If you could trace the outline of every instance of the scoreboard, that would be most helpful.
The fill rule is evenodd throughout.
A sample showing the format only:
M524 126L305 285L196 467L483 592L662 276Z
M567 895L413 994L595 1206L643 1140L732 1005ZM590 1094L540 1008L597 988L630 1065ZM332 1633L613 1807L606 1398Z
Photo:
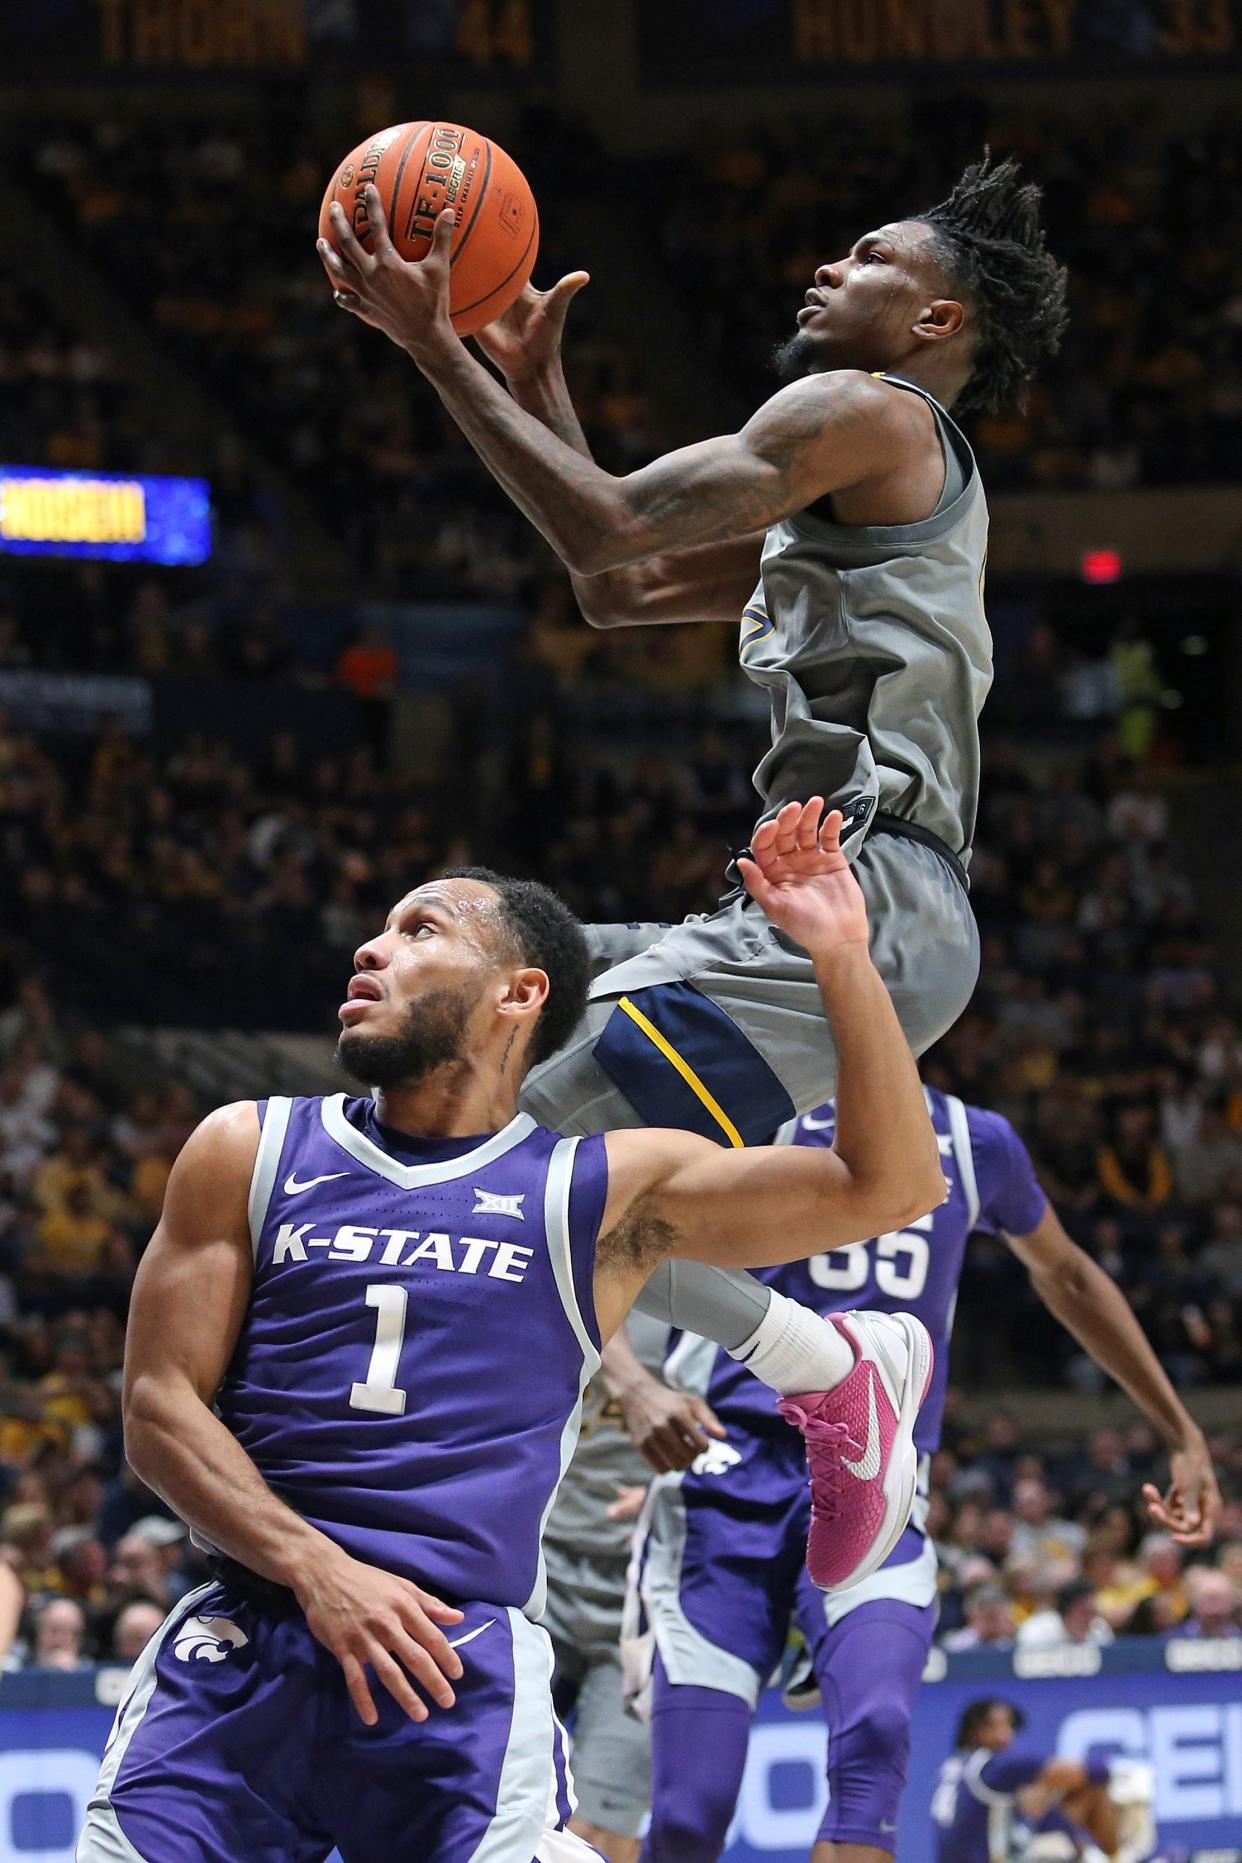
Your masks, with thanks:
M833 77L935 79L949 72L965 76L1038 75L1042 67L1071 71L1075 77L1214 69L1242 50L1242 0L682 0L671 9L665 0L635 0L640 70L648 86L814 81Z
M365 0L221 0L40 0L36 6L0 8L0 71L12 78L34 75L135 81L180 80L233 74L330 71L338 61L381 68L398 80L508 84L549 73L553 0Z
M212 554L211 490L201 478L64 471L35 467L0 465L0 553L150 562L171 565L199 565Z

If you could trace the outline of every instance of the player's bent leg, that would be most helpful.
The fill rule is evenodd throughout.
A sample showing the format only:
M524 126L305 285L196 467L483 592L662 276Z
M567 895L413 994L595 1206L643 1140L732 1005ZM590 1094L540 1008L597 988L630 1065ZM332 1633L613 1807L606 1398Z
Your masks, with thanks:
M871 1863L894 1856L899 1813L909 1764L911 1718L934 1628L935 1606L918 1607L892 1598L863 1603L829 1628L820 1609L814 1622L815 1604L800 1603L799 1620L806 1625L829 1734L828 1751L829 1798L812 1863Z
M805 953L781 938L757 907L738 897L711 915L689 919L652 939L653 927L593 927L588 935L619 958L593 980L587 1017L563 1050L532 1072L523 1087L522 1106L547 1126L573 1134L637 1125L670 1126L699 1131L725 1144L762 1143L787 1119L830 1098L835 1088L836 1058L813 969ZM930 847L886 833L867 840L854 863L871 924L871 951L914 1052L921 1053L951 1027L968 1003L978 974L979 940L965 890L944 859Z
M316 1725L320 1652L299 1612L272 1615L215 1582L197 1589L178 1604L135 1664L126 1698L118 1710L76 1853L77 1863L235 1863L242 1857L278 1856L292 1863L321 1863L331 1850L331 1838L314 1814L311 1789L315 1768L309 1729Z
M614 1647L605 1658L591 1663L579 1692L571 1756L577 1810L569 1827L597 1846L611 1863L635 1863L639 1853L638 1837L650 1802L650 1735L647 1726L626 1710L619 1648Z
M729 1442L715 1445L686 1474L662 1477L653 1484L636 1539L627 1604L626 1673L636 1699L649 1699L652 1731L652 1822L642 1853L644 1863L695 1863L718 1856L733 1815L755 1703L784 1646L797 1588L802 1581L807 1509L804 1469L795 1439L757 1440L740 1432Z
M651 1822L641 1853L642 1863L716 1863L724 1848L742 1780L753 1710L744 1699L717 1690L670 1683L657 1657L652 1708L653 1785Z

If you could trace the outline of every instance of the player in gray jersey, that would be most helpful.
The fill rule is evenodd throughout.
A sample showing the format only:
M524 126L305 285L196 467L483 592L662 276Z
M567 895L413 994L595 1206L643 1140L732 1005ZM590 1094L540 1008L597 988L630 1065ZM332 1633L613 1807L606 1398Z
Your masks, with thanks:
M365 195L374 252L364 251L338 207L319 250L338 303L406 348L483 462L567 564L586 618L596 625L742 620L742 666L770 695L772 746L756 773L765 817L794 794L821 793L846 816L845 844L869 906L873 957L916 1053L936 1041L966 1007L977 974L978 940L965 889L978 792L977 716L991 681L991 646L981 603L988 514L974 459L948 410L1013 401L1065 326L1065 274L1045 249L1038 188L1023 182L1015 164L982 159L937 206L863 234L842 257L819 265L780 360L788 382L737 432L681 448L620 478L594 465L566 388L558 351L567 306L587 276L571 273L548 293L530 292L479 340L506 379L507 391L454 335L449 315L450 211L439 218L428 258L409 265L392 248L377 190ZM678 1125L733 1145L757 1142L833 1093L836 1062L806 955L768 927L739 891L713 913L672 926L595 926L591 1002L575 1039L527 1082L523 1104L549 1124L576 1134L627 1125ZM651 1280L644 1307L724 1345L782 1394L823 1388L845 1372L826 1322L745 1279L685 1265Z

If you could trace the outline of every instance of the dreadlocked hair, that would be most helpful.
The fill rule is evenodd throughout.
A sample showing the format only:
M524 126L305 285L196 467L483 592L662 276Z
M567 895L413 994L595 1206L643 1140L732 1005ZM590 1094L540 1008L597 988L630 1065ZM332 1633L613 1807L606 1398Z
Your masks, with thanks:
M1042 191L1036 184L1022 181L1018 163L1011 157L995 164L986 148L982 160L968 166L945 201L915 217L933 228L937 259L953 287L968 297L975 317L972 375L959 397L959 406L989 410L1021 401L1023 389L1043 357L1057 352L1066 324L1066 271L1047 250L1040 216Z

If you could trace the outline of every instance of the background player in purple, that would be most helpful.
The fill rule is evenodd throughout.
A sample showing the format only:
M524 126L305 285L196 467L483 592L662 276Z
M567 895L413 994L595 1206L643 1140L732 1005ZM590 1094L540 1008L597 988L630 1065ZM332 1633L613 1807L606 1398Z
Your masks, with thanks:
M1109 1857L1147 1855L1147 1846L1119 1851L1122 1834L1109 1790L1111 1768L1105 1760L1084 1762L1014 1749L1012 1744L1023 1719L1018 1709L999 1698L984 1698L968 1705L959 1724L955 1752L943 1765L932 1806L937 1863L1021 1863L1033 1832L1053 1825L1072 1839L1095 1842Z
M760 1265L827 1232L842 1245L880 1221L906 1221L943 1195L943 1179L912 1056L870 953L863 896L840 848L841 815L815 799L758 835L745 880L769 917L812 956L841 1059L839 1144L831 1152L722 1151L694 1134L655 1130L561 1139L516 1110L525 1070L565 1038L581 1013L589 967L581 926L547 890L474 869L450 874L407 895L358 953L341 1018L340 1058L376 1097L246 1101L211 1114L182 1150L134 1290L124 1373L129 1461L214 1551L218 1578L180 1602L140 1658L117 1716L77 1854L83 1863L320 1863L336 1843L346 1863L562 1863L592 1852L564 1828L572 1808L550 1696L541 1534L577 1435L584 1387L654 1264L681 1255ZM900 1419L886 1406L885 1444L913 1463L910 1424L928 1383L924 1364ZM922 1327L875 1320L909 1373L928 1349ZM859 1362L868 1390L881 1374Z
M643 1863L712 1863L722 1850L740 1787L752 1709L784 1650L791 1614L805 1635L829 1730L829 1799L812 1863L878 1863L892 1856L908 1758L910 1717L934 1628L937 1560L917 1502L913 1521L883 1568L849 1590L818 1592L801 1568L810 1509L805 1478L768 1393L736 1361L704 1342L686 1340L670 1361L670 1374L701 1385L728 1438L709 1447L686 1474L665 1475L652 1488L632 1577L630 1685L638 1690L650 1673L654 1808ZM851 1251L831 1251L763 1275L792 1297L830 1314L849 1305L917 1313L936 1342L936 1372L914 1433L924 1472L939 1442L957 1288L968 1238L976 1228L1002 1233L1025 1264L1047 1306L1144 1410L1170 1447L1173 1482L1166 1497L1145 1489L1153 1519L1190 1545L1210 1538L1220 1502L1203 1435L1173 1391L1121 1292L1066 1234L1037 1181L1029 1153L1003 1117L926 1088L949 1194L932 1213ZM834 1112L829 1103L783 1128L778 1140L813 1149L833 1142ZM860 1444L841 1456L841 1482L847 1489L862 1451Z

